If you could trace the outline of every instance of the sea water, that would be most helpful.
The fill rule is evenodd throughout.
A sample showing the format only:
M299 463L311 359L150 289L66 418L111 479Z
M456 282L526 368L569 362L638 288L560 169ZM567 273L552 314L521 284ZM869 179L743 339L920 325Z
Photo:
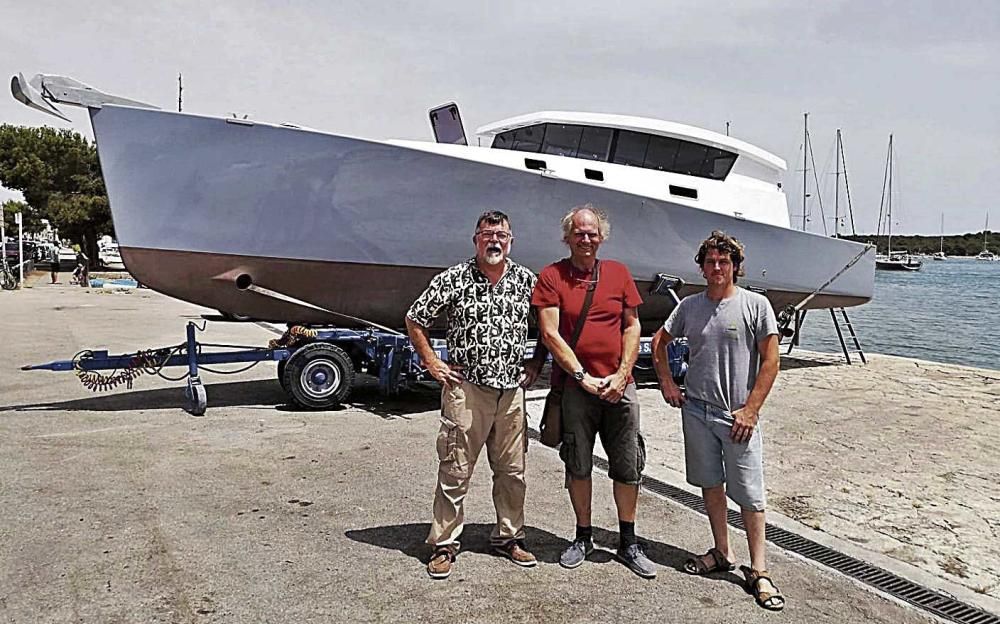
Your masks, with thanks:
M951 258L940 262L925 257L922 269L916 272L896 271L875 271L874 299L862 306L846 308L865 353L879 353L1000 370L1000 323L997 316L1000 303L1000 262L989 262L966 258ZM828 310L809 310L802 329L801 348L839 353L841 348Z

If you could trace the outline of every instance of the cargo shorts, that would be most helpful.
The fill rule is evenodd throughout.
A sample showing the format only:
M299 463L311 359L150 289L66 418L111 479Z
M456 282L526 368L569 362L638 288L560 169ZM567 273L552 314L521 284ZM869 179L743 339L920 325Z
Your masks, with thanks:
M593 449L598 434L608 458L609 468L608 476L614 481L629 485L639 485L646 460L645 446L640 431L640 414L635 384L631 383L626 386L622 399L616 403L607 402L587 392L573 383L566 383L562 399L562 441L559 454L565 465L568 486L570 478L585 480L591 477L593 466Z

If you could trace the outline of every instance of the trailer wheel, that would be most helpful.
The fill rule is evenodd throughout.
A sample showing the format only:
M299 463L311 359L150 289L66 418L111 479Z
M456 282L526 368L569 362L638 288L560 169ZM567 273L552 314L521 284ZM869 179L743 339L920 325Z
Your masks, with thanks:
M185 395L187 402L186 411L195 416L203 416L207 407L207 392L200 380L194 381L189 379L188 384L185 390Z
M314 342L301 347L290 356L283 372L283 386L295 404L308 409L327 409L343 402L350 392L354 380L355 370L350 358L342 349L334 345L322 342Z
M285 381L284 377L284 373L286 366L287 360L279 360L277 364L277 378L283 390L288 392L288 388Z

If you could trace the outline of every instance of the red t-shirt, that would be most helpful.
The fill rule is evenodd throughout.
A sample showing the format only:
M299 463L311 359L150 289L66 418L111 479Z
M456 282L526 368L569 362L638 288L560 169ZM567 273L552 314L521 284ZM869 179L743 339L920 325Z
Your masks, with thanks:
M641 305L642 300L629 270L624 264L613 260L600 260L599 280L587 318L574 351L579 361L588 373L597 377L609 376L617 371L622 358L623 310ZM592 272L584 272L572 266L568 258L544 267L541 272L532 294L531 304L539 308L558 307L560 314L559 332L565 341L569 342L581 311L588 286L593 278ZM558 365L553 365L552 385L561 384L566 374Z

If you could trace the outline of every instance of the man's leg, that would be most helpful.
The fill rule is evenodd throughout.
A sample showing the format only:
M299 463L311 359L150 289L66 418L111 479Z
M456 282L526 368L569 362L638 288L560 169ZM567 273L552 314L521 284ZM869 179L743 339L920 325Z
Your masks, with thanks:
M766 524L764 511L757 511L746 508L741 508L742 516L746 530L751 562L751 567L755 570L762 571L767 570L766 561L766 551L765 530Z
M504 548L515 541L524 540L525 454L526 449L524 400L523 389L517 388L499 393L496 419L486 442L487 455L493 474L493 497L497 520L491 536L491 545ZM515 562L524 565L529 559L525 556L522 561L515 558ZM530 563L534 565L534 557L530 557Z
M460 385L449 385L442 388L442 402L441 425L437 440L437 450L439 458L438 482L435 492L432 523L427 542L433 546L457 544L464 525L464 502L475 465L492 425L496 399L483 401L483 395L489 390L484 390L471 383L464 382Z
M725 485L723 484L718 486L702 489L704 499L713 537L714 546L730 562L734 561L734 556L730 548L727 518L727 499ZM715 559L710 555L703 556L703 562L709 567L716 565Z
M566 485L576 520L576 529L573 543L560 555L560 564L567 568L574 568L582 564L588 554L593 550L592 533L592 481L591 477L593 450L600 413L600 409L586 392L573 384L567 384L563 394L562 409L562 421L563 431L560 455L565 465Z

